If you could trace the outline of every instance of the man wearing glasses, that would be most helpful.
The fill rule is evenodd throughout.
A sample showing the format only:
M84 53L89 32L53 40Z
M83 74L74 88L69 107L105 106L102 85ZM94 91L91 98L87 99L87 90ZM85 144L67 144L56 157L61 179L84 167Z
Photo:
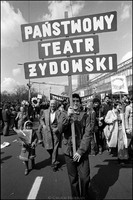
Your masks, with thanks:
M68 174L70 182L71 189L72 195L73 198L80 199L78 198L87 199L88 197L88 192L90 180L90 171L89 158L88 156L90 148L91 136L92 138L91 133L89 125L86 124L86 122L87 114L82 110L81 112L81 99L79 95L75 93L72 96L73 103L73 107L69 107L67 112L68 118L68 122L69 120L67 127L64 131L64 133L62 143L62 147L65 155L65 159L67 167ZM73 154L72 141L71 123L74 123L75 129L76 150L76 154Z

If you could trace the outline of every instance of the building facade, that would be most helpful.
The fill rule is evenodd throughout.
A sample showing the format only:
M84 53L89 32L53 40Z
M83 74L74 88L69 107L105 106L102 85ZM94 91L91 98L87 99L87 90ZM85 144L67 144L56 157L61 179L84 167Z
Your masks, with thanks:
M94 93L96 93L100 95L102 99L107 94L111 96L112 96L111 85L111 76L118 76L125 75L126 77L127 84L128 88L128 95L131 96L133 91L132 86L132 58L129 59L123 62L117 66L117 72L107 73L97 75L96 77L89 80L88 77L90 76L88 75L83 75L82 78L79 78L78 81L80 80L80 81L77 88L74 92L76 92L80 94L80 96L88 96L92 97ZM86 76L86 78L84 77Z

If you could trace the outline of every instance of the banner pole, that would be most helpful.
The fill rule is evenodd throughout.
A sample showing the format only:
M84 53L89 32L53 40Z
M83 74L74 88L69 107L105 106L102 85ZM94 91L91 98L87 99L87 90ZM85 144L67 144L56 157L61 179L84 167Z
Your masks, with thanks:
M120 93L120 101L122 104L122 111L124 114L124 106L122 100L122 93L120 91L119 95Z
M73 156L76 152L76 148L75 133L75 128L74 123L73 121L71 125L72 138L73 152ZM69 92L70 106L73 107L72 94L72 78L70 74L68 77L68 82L69 86L68 84L69 88ZM69 12L65 11L65 18L68 18L68 13Z
M120 95L120 103L122 98L121 97L121 92L119 93Z

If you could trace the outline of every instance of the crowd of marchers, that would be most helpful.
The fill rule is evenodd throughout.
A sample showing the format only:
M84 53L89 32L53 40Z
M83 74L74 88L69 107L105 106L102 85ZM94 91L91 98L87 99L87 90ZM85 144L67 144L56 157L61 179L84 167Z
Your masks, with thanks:
M30 172L29 167L29 160L31 160L31 168L35 168L35 160L36 154L35 149L37 145L41 145L46 149L50 156L51 164L51 169L56 172L59 168L58 151L58 147L62 148L64 154L73 198L79 198L88 199L88 190L90 183L90 171L89 156L95 156L98 154L102 154L105 150L112 154L118 158L118 163L124 165L132 159L133 149L133 128L132 130L133 112L132 108L133 102L133 97L128 98L125 94L120 100L112 99L107 95L105 97L102 101L96 96L88 101L85 106L82 106L81 97L75 93L72 96L73 105L71 105L65 100L59 102L55 100L51 100L48 102L43 102L37 107L33 106L31 103L24 101L19 104L21 105L14 105L11 103L4 103L1 107L1 124L2 134L6 136L10 135L10 130L16 131L22 145L21 152L19 157L25 164L25 176ZM35 132L34 128L34 123L36 121L39 123ZM27 133L30 135L30 139L24 140ZM75 143L73 138L73 131L75 133ZM75 152L73 146L75 144Z

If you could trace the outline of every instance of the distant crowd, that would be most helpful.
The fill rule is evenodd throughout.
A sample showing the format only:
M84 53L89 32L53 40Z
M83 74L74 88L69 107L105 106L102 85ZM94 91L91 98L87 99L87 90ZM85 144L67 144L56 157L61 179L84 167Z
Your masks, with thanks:
M115 99L111 99L107 94L104 99L100 100L99 96L94 98L90 100L89 100L87 104L83 106L82 107L82 103L79 109L85 111L86 113L90 110L95 112L95 117L94 122L95 126L94 135L94 141L92 141L91 148L91 154L95 156L98 152L100 155L103 151L103 150L107 148L105 133L104 129L107 123L105 122L105 118L109 110L112 110L115 103L119 101L119 103L120 101L122 106L122 110L124 114L125 122L125 130L130 129L130 132L132 132L132 127L128 127L129 125L129 120L131 124L130 126L132 126L132 101L133 101L132 97L128 97L127 95L123 95L122 99L121 100ZM29 102L25 100L22 100L24 101L18 103L14 101L15 102L2 102L0 106L0 117L1 131L4 136L8 136L13 129L14 126L19 129L22 129L24 124L27 120L31 120L32 122L36 119L40 120L39 119L42 114L42 110L48 109L50 105L50 101L44 102L41 101L41 103L35 104L33 102ZM70 106L67 100L62 100L64 101L57 101L57 108L61 111L65 111L67 112L69 106ZM129 111L130 109L131 107L131 111Z

